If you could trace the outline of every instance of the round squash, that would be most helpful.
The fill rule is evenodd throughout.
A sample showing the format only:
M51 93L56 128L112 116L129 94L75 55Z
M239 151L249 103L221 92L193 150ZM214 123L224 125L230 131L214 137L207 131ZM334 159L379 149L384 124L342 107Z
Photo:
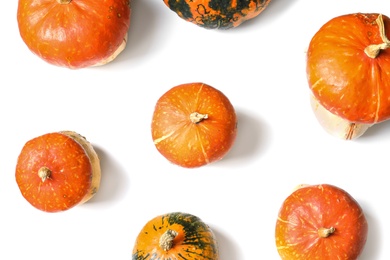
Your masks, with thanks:
M189 83L173 87L160 97L156 104L153 115L151 128L153 141L158 151L167 159L171 162L182 167L191 168L202 166L213 162L222 159L231 148L235 140L237 133L237 117L234 108L227 97L220 91L204 83Z
M170 213L158 216L151 220L143 227L138 236L135 243L132 255L133 260L157 259L164 260L176 259L197 260L203 259L214 260L219 260L219 253L217 241L215 236L211 229L199 218L191 214L179 212Z
M17 18L19 30L21 37L30 50L39 57L51 64L74 69L102 65L112 61L125 49L127 38L127 34L130 24L130 16L131 12L130 3L131 0L107 0L103 1L85 0L19 0L17 14Z
M226 0L164 0L164 3L181 18L187 21L207 29L227 29L238 26L244 22L253 18L260 14L269 4L270 0L238 0L234 1Z
M325 184L318 185L301 185L285 199L280 209L276 223L275 236L277 249L281 259L286 260L318 259L325 260L341 259L350 260L355 260L362 253L367 239L368 225L363 210L355 199L348 193L344 190L333 185Z
M369 126L390 119L390 73L390 42L387 38L390 34L390 19L384 15L373 13L354 13L333 18L322 26L311 39L307 54L307 75L309 87L314 98L315 109L326 116L326 113L321 112L323 108L346 122L342 127L330 127L329 131L345 139L352 139L358 137L363 133L354 134L354 131L366 130ZM334 124L325 122L325 126Z
M16 171L15 175L17 184L23 196L31 205L40 210L47 212L55 212L64 211L81 204L91 199L98 190L100 185L101 174L100 163L98 156L93 147L84 137L77 133L72 131L64 131L45 134L28 141L24 146L17 160Z

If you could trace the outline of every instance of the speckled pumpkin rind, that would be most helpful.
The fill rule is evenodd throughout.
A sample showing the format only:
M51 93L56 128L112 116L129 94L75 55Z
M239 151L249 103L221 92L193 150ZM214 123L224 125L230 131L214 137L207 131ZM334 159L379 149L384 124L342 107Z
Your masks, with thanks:
M165 4L180 17L185 20L207 29L227 29L238 26L245 21L253 18L260 14L269 4L270 0L164 0Z
M20 36L30 50L40 58L53 65L75 69L101 65L111 62L125 48L127 40L127 34L130 27L131 7L131 0L108 0L102 1L80 0L76 1L37 0L18 0L17 19Z
M49 133L30 140L26 143L18 157L15 176L19 189L23 196L32 206L43 211L50 212L55 212L67 210L75 206L83 203L92 198L99 188L101 176L99 159L91 144L82 136L72 131L65 131L61 132ZM42 168L46 168L50 170L50 175L44 182L38 173Z
M307 53L306 73L309 87L316 100L328 111L350 122L366 124L375 124L390 119L390 48L383 48L376 57L371 57L367 53L368 48L383 43L382 35L390 39L390 18L381 14L382 23L378 23L379 13L352 13L333 18L324 24L315 34L310 41ZM380 30L383 24L384 30Z
M366 242L368 226L363 210L355 199L345 191L332 185L326 184L319 185L304 185L298 188L289 196L285 200L279 212L276 224L275 235L277 249L281 259L286 260L317 259L326 260L337 259L354 260L358 258L362 251ZM324 236L322 230L334 229L329 236Z
M147 222L140 232L137 238L133 249L132 260L150 260L154 259L167 260L177 259L196 260L204 259L205 260L219 260L219 255L218 244L215 236L211 229L198 217L187 213L177 212L174 212L158 216ZM172 248L166 251L163 250L160 246L160 238L168 229L177 232L177 236L174 238Z
M151 128L153 141L157 149L166 159L175 164L188 168L199 167L220 160L226 155L233 145L237 134L237 117L233 106L225 95L220 91L206 84L199 82L179 85L172 88L160 97L156 104L153 115ZM195 112L204 115L208 118L197 123L191 122L191 115Z

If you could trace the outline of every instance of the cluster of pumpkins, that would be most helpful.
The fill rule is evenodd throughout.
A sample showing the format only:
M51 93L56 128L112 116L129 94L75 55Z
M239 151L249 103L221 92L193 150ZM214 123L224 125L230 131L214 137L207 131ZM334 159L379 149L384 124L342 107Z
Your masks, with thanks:
M390 19L382 14L353 13L333 18L321 27L311 40L307 54L307 77L312 99L312 108L320 124L331 134L347 140L358 138L372 125L385 121L390 117L390 76L384 72L390 71L390 43L386 35ZM131 0L114 0L102 1L96 4L92 1L59 0L38 6L31 0L19 0L17 17L21 37L32 52L50 64L73 69L102 65L112 61L126 48L127 34L130 27ZM278 251L282 259L317 259L316 254L321 253L321 259L356 259L361 253L366 242L368 226L361 207L346 191L331 185L324 184L298 187L285 201L280 210L276 225L275 238ZM237 134L237 117L233 106L225 95L216 88L200 82L178 85L168 91L157 101L151 125L152 138L157 149L171 163L188 168L200 167L223 158L233 145ZM61 131L42 135L27 142L19 155L16 170L16 180L24 198L37 209L48 212L64 211L88 201L99 189L101 173L99 157L85 137L73 131ZM181 212L173 212L151 219L140 232L133 250L133 259L219 259L217 240L209 226L196 216ZM270 0L227 1L223 0L164 0L165 4L181 18L207 29L229 29L257 16L268 6ZM53 156L63 158L59 162Z

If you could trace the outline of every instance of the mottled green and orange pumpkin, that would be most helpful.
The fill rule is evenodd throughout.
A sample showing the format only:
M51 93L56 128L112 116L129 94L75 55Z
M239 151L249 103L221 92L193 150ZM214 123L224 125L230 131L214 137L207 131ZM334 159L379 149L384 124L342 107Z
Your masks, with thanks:
M208 225L203 222L199 217L187 213L177 212L173 212L158 216L147 222L140 232L135 243L132 255L132 260L139 260L156 259L163 260L180 259L193 260L198 259L219 260L219 251L216 237Z
M163 0L166 5L173 11L178 14L178 16L187 21L208 29L227 29L238 26L245 21L253 18L260 14L268 5L271 0Z

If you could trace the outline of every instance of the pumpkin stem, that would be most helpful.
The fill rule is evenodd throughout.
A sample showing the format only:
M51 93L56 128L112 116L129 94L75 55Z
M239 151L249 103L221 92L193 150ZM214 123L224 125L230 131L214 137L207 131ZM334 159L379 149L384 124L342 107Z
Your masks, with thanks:
M333 227L329 227L331 228L320 228L318 231L318 235L322 238L326 238L328 237L335 232L335 228Z
M68 4L73 0L58 0L56 1L60 4Z
M191 122L195 123L196 124L197 124L203 120L208 118L208 114L201 114L197 112L195 112L191 114L190 117Z
M384 22L383 19L382 14L379 14L376 20L376 22L378 25L381 38L383 42L384 43L378 44L373 44L366 47L364 51L368 57L369 56L371 58L375 58L379 55L380 51L386 49L390 47L390 42L386 35L385 30Z
M50 177L51 173L52 173L50 169L44 166L45 167L41 167L38 172L38 176L41 178L42 182L43 182Z
M160 247L165 251L167 251L171 249L173 245L173 241L174 239L178 234L179 233L173 230L168 229L160 238L159 243Z

